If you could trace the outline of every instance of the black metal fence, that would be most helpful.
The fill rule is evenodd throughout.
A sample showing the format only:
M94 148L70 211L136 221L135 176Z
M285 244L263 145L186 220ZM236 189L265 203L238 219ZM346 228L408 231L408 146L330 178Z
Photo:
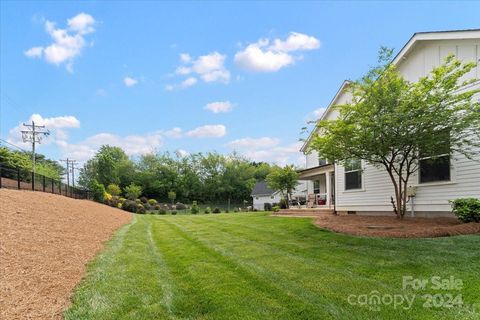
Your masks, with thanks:
M34 174L32 171L20 168L14 168L3 163L0 163L0 188L18 189L46 192L54 194L58 194L77 199L91 199L90 191L70 186L58 180L36 173Z

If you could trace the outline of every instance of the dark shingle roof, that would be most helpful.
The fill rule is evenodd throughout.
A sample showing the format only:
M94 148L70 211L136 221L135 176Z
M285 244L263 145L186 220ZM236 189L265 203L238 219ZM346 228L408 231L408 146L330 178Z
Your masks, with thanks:
M259 181L261 182L257 182L253 189L251 193L252 196L257 195L271 195L275 193L275 190L270 189L265 181Z

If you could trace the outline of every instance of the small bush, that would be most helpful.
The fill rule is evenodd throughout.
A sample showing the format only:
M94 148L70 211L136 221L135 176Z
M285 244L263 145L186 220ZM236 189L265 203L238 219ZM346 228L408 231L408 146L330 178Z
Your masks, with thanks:
M239 209L238 208L234 208L233 212L236 213L240 212L239 211Z
M119 186L113 183L108 185L106 191L113 196L119 196L121 194L121 190Z
M286 199L281 199L279 204L281 209L287 209L287 203Z
M141 204L142 203L140 199L135 199L134 202L135 200L136 204Z
M275 206L273 207L272 208L273 212L277 212L281 209L280 208L279 206Z
M176 206L175 204L177 210L183 210L187 209L187 206L185 204L178 202L177 201Z
M167 213L165 209L163 209L163 208L159 210L158 213L158 214L163 215L165 215Z
M146 212L146 211L145 207L141 204L137 204L137 213L140 214L145 214Z
M198 214L199 212L199 208L197 202L198 201L193 201L192 204L190 212L191 210L191 214Z
M161 206L157 204L158 205L155 205L154 209L158 211L159 210L161 209Z
M210 207L206 207L204 211L205 214L210 214L211 212L211 208Z
M95 201L99 202L103 202L104 200L104 195L106 192L104 185L99 183L95 180L91 183L90 188L91 193L92 191L92 196Z
M122 209L123 203L120 202L117 204L117 208Z
M122 205L122 209L130 212L135 213L137 212L137 205L135 201L130 200L126 200Z
M225 209L225 213L229 213L229 210L227 209Z
M149 199L148 202L151 206L153 206L157 205L158 201L157 203L157 200L153 199Z
M172 215L176 215L177 213L177 211L172 211L171 213Z
M221 210L217 207L215 207L212 212L212 213L216 214L221 213Z
M272 209L272 204L270 203L264 203L264 211L271 211Z
M453 213L457 216L459 220L465 223L472 222L480 222L480 199L472 198L459 198L449 202L452 204L452 209Z
M144 196L142 196L141 198L140 196L140 201L145 204L146 203L148 202L148 198Z
M142 191L142 187L136 185L132 183L131 184L123 189L127 199L133 200L137 198L141 195Z

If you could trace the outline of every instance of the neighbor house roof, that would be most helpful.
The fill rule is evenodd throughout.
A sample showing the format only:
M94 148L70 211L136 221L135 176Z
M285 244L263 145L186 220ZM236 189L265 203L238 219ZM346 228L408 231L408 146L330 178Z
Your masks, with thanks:
M269 188L266 182L267 181L259 181L261 182L257 182L253 189L251 193L252 196L264 195L268 196L272 195L277 192L276 191Z

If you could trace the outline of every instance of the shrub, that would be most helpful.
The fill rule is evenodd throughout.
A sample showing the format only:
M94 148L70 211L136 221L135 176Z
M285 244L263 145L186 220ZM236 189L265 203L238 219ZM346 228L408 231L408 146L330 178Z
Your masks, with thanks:
M149 199L148 202L151 206L153 206L157 205L158 201L157 203L157 200L153 199Z
M177 211L172 211L171 213L172 215L176 215L177 213Z
M158 205L155 205L154 209L158 211L159 210L161 209L161 206L157 204Z
M146 212L146 211L145 207L141 204L137 204L137 213L140 214L145 214Z
M137 205L135 201L129 200L125 200L122 205L122 209L133 213L137 212Z
M185 204L178 202L177 202L175 206L177 210L183 210L187 209L187 206Z
M452 204L452 209L453 213L457 216L459 220L465 223L472 222L480 222L480 199L472 198L459 198L449 202Z
M121 190L119 186L113 183L108 185L106 191L113 196L119 196L121 194Z
M103 202L104 198L104 195L106 192L105 188L103 184L99 183L95 180L93 180L90 186L90 191L92 192L92 196L95 201L99 202Z
M168 212L166 210L162 208L162 210L161 208L158 212L158 214L163 215L164 215Z
M273 207L272 208L273 212L277 212L281 209L280 208L279 206L275 206Z
M117 208L122 209L123 203L122 202L118 202L117 207Z
M271 211L272 209L272 204L270 203L264 203L264 211Z
M133 183L130 184L130 185L124 188L125 195L127 198L132 200L137 198L141 195L142 191L142 190L141 186L138 186Z
M167 195L168 195L168 197L171 201L172 205L173 204L176 198L176 193L173 191L169 191Z
M190 212L191 210L191 214L198 214L199 212L199 208L197 204L197 201L193 201L192 204Z
M217 214L221 212L221 210L217 207L215 207L212 212L212 213Z
M139 198L141 202L145 204L146 203L148 203L148 198L144 196L143 196Z
M111 205L112 195L107 192L104 192L103 198L103 202L109 205Z
M135 199L136 204L141 204L141 200L139 199Z
M225 209L225 213L229 213L229 210L227 209Z
M239 211L239 209L238 208L234 208L233 212L236 213L240 212Z
M281 199L279 204L281 209L287 209L287 203L286 199Z
M204 211L205 214L210 214L211 212L211 208L210 207L206 207Z
M122 202L126 201L126 198L120 197L119 200L119 202L124 203Z

